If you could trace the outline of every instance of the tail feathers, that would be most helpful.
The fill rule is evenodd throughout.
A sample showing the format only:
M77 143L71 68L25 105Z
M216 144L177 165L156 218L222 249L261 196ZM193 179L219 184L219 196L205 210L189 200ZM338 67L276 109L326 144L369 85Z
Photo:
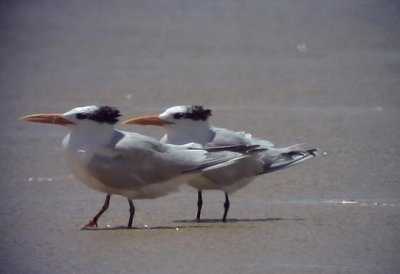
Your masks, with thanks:
M318 149L315 148L313 149L306 150L308 153L314 157L318 156Z
M264 150L266 150L261 148L260 149L259 145L234 145L230 146L226 146L212 147L205 146L207 147L203 147L200 149L210 152L227 151L243 153L249 153ZM199 148L194 147L193 149L197 150ZM188 148L191 149L193 148Z
M308 154L313 156L314 157L318 155L317 151L319 150L317 149L307 149L309 150L301 151L291 151L287 153L282 153L282 155L291 156L298 156L303 155L303 156Z
M296 144L289 147L279 148L274 148L278 151L282 153L300 152L304 152L303 151L301 147L305 144L303 143L299 143L301 144Z
M318 149L307 149L309 150L301 151L291 151L283 153L271 161L267 162L264 166L264 170L263 170L262 174L267 173L269 173L286 168L296 165L302 162L317 156L318 155L317 153Z

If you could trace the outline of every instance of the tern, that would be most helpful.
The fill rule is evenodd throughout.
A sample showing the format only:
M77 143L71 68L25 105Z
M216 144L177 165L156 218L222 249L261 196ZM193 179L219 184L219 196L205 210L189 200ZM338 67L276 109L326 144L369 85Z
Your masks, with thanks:
M150 137L134 133L117 130L114 126L121 114L116 108L105 106L88 106L75 108L65 113L39 114L28 115L21 118L26 121L61 125L69 128L69 134L63 139L62 144L66 157L67 163L74 175L90 188L107 194L105 202L101 210L96 215L85 227L97 226L97 220L108 208L111 195L116 194L128 198L130 209L128 228L132 228L132 223L135 211L135 207L132 200L137 199L154 199L178 190L179 186L199 172L206 171L213 172L213 169L225 168L239 160L252 157L247 153L228 151L223 148L206 150L193 147L189 144L184 146L162 143Z
M248 185L256 176L272 172L298 164L316 156L317 149L302 150L299 144L288 147L276 148L270 141L254 138L251 134L244 132L237 132L222 128L211 126L209 122L209 118L212 114L211 109L206 109L202 106L194 105L192 106L177 106L169 108L162 113L155 115L141 116L124 121L123 124L151 125L161 126L165 127L167 133L161 138L161 142L179 145L191 142L198 143L204 147L211 146L244 145L257 145L265 150L259 154L258 159L251 158L231 166L227 169L221 170L215 170L211 175L204 172L192 179L188 184L198 190L197 214L195 219L200 220L201 211L203 203L202 194L202 190L222 190L225 194L224 212L222 220L225 223L230 204L229 194Z

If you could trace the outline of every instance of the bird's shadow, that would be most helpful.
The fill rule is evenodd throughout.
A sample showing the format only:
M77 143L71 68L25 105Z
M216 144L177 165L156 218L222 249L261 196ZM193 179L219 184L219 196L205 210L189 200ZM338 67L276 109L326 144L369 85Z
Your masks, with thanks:
M229 218L225 223L220 220L222 219L203 219L199 220L193 219L174 220L173 223L187 224L191 224L193 225L170 226L166 225L158 226L153 226L135 227L129 228L125 226L105 227L89 228L84 227L80 229L83 231L105 231L128 230L174 230L178 231L182 229L195 229L214 228L219 226L211 225L203 225L206 224L219 224L240 223L268 222L281 221L301 221L305 219L299 218L290 218L292 219L284 218L241 218L243 219Z
M139 230L176 230L192 228L200 228L211 227L211 226L202 225L202 226L196 225L174 226L170 226L164 225L166 226L155 226L135 227L129 228L126 226L105 227L103 227L89 228L83 227L79 230L84 231L107 231L126 230L133 230L131 231Z
M263 222L284 221L291 221L289 220L296 221L301 221L305 219L299 218L288 219L282 218L244 218L240 219L234 218L229 218L231 219L227 219L226 223L237 223L244 222L242 223L249 222ZM175 220L172 222L177 223L225 223L220 219L202 219L198 220L194 219L187 220L189 219L183 220Z

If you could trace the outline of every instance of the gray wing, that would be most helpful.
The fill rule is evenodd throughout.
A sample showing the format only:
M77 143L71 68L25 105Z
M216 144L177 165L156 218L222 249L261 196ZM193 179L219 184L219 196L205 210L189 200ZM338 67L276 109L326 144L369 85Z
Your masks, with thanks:
M252 138L251 134L247 133L243 131L239 132L235 132L227 129L222 128L212 127L211 130L215 133L214 138L211 142L206 145L209 146L217 146L240 145L258 145L264 148L274 146L270 141L254 138Z
M263 163L263 171L261 174L273 172L282 169L298 164L304 161L312 158L317 156L317 149L310 149L304 150L300 149L301 144L296 145L284 148L270 148L265 151L260 153L260 159Z
M262 163L263 170L260 174L268 173L283 169L300 163L316 156L316 149L301 150L300 144L284 148L275 148L272 142L252 137L251 134L244 132L235 132L222 128L213 127L212 129L215 133L215 136L212 142L208 143L207 146L234 145L257 145L264 150L259 152L258 156Z
M190 172L199 172L204 168L219 164L223 162L241 158L243 154L232 152L209 152L202 150L190 150L184 147L172 146L163 144L152 138L134 133L122 132L117 132L112 141L100 151L94 155L87 168L90 174L106 185L110 186L114 188L125 189L139 188L151 184L159 183Z

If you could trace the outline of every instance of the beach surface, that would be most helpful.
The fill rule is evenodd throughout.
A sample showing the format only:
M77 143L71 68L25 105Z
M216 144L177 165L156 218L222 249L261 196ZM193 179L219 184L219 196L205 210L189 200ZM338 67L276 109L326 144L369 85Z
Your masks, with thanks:
M0 61L1 172L0 187L0 273L377 273L399 273L400 227L400 35L400 4L396 1L323 1L311 0L289 1L234 1L93 1L2 1L0 5ZM90 189L73 177L64 160L61 142L67 131L64 127L22 122L18 117L35 113L65 112L75 107L95 104L117 106L126 119L139 115L156 114L173 105L195 104L213 109L212 124L239 131L243 130L282 147L303 142L307 148L319 147L319 156L292 168L258 177L247 187L230 195L231 205L227 223L221 223L224 195L217 191L204 191L203 220L195 223L197 192L185 185L180 192L154 200L136 200L135 230L124 229L128 221L129 207L125 198L113 195L109 209L100 220L98 229L87 231L80 230L102 206L105 195ZM120 129L137 132L159 138L165 133L162 128L117 125Z

